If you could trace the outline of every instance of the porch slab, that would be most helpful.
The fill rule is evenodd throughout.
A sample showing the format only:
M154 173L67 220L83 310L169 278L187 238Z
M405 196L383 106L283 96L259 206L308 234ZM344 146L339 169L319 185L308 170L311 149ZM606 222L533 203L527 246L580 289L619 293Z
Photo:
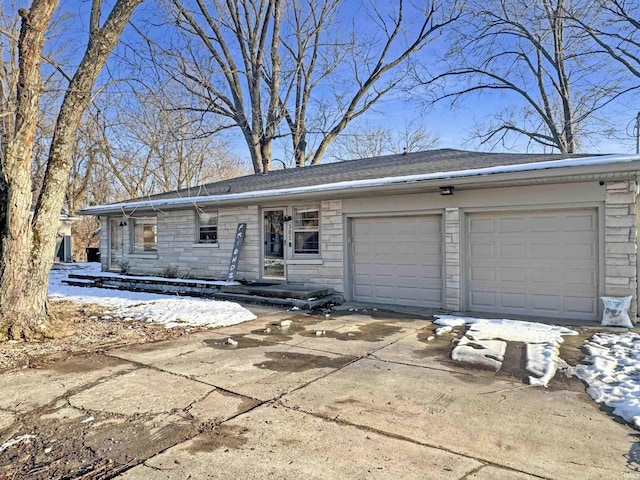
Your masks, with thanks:
M138 347L111 352L110 355L188 377L219 388L262 401L275 399L352 362L354 357L321 352L258 340L248 337L233 336L238 345L228 344L228 336L218 336L201 339L197 342L192 342L191 346L182 345L177 348L169 343L161 344L147 345L144 352L140 352Z
M281 401L289 407L393 435L536 476L555 479L573 478L577 468L582 479L624 478L629 474L625 457L637 440L635 431L614 421L601 412L585 393L526 386L515 382L479 377L368 359L362 359L285 397ZM566 431L581 432L577 435L566 436Z
M481 466L481 463L469 458L371 432L354 427L335 423L280 407L264 406L172 448L121 475L120 480L193 478L198 479L211 478L211 472L223 472L226 478L279 479L333 479L356 478L391 479L442 479L457 480Z

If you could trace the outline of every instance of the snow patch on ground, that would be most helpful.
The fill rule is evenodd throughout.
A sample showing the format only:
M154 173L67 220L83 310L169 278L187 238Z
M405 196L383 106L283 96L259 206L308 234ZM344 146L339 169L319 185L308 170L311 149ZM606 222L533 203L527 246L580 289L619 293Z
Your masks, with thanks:
M120 290L69 286L62 283L70 271L80 271L84 273L100 273L100 264L72 264L59 269L51 270L49 285L49 295L52 300L66 300L78 303L88 303L100 305L111 309L108 314L130 320L149 321L163 324L168 328L178 326L199 326L212 327L232 325L257 318L252 312L233 302L205 299Z
M482 366L497 371L501 368L502 363L507 346L506 342L499 340L488 340L474 341L465 336L460 341L456 347L452 350L452 359L458 361Z
M501 367L506 349L507 342L522 342L527 344L526 353L526 369L531 375L528 382L532 385L546 386L555 374L558 367L567 365L559 358L559 346L563 341L563 335L578 335L575 331L559 326L505 319L484 319L444 315L436 315L435 324L454 327L466 324L470 325L464 337L452 351L452 359L491 368L498 371Z
M597 403L601 403L613 409L613 413L621 417L635 428L640 430L640 335L634 332L627 332L619 334L607 333L595 334L583 348L586 355L584 360L586 364L575 367L574 372L576 376L588 384L587 392Z

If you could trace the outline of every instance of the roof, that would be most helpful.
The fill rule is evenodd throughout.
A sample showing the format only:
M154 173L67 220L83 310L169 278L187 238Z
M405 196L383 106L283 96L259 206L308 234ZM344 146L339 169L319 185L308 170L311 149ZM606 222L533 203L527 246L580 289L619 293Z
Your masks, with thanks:
M538 154L486 153L446 149L392 155L273 171L263 174L254 174L113 204L85 208L80 214L98 214L131 209L194 203L220 202L227 201L340 190L368 187L377 187L393 184L467 177L505 173L536 171L555 168L635 162L640 162L639 155Z
M450 149L435 150L391 155L323 164L299 168L291 168L271 171L266 174L259 173L145 197L136 200L164 199L178 197L219 195L325 184L347 181L372 179L439 172L456 171L503 165L512 165L535 162L543 162L562 159L585 157L577 154L520 154L475 152Z

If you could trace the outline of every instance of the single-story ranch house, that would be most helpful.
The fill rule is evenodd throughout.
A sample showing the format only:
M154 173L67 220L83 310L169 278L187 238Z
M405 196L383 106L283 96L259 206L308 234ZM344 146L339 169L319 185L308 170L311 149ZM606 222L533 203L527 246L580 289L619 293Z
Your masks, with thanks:
M288 169L246 176L130 201L87 208L80 213L100 216L102 269L119 271L124 264L130 274L157 274L169 267L178 268L178 275L224 280L227 276L238 224L246 224L245 237L237 267L237 280L249 281L265 279L330 286L347 300L380 304L417 306L515 316L520 315L596 321L602 313L601 296L633 296L631 313L634 320L637 312L637 201L640 155L584 155L483 153L443 149Z

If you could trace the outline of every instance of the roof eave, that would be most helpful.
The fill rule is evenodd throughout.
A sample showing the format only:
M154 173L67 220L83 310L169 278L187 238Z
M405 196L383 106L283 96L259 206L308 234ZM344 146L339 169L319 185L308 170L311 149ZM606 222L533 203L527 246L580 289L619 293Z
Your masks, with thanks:
M213 205L217 206L251 204L287 200L330 198L342 198L350 196L372 194L390 190L399 193L414 191L437 191L442 186L453 186L457 187L472 186L482 188L506 182L547 183L555 179L565 181L577 181L589 176L606 180L623 176L635 179L640 169L640 157L631 161L547 168L537 168L528 170L494 173L475 173L472 169L468 175L457 175L458 172L444 172L440 177L421 180L402 180L407 177L395 177L397 181L391 178L389 182L377 185L351 186L341 187L341 183L312 186L306 191L296 191L305 187L251 192L244 194L231 194L208 196L185 197L181 199L165 199L106 205L86 208L76 213L83 215L128 214L138 211L181 209L194 204L202 206Z

